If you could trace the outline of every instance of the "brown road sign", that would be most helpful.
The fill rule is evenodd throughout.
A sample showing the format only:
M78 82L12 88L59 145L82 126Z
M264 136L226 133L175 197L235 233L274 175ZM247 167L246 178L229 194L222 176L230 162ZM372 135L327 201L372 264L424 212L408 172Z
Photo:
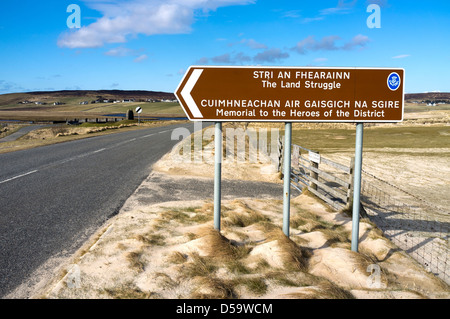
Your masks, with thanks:
M287 67L246 67L192 66L187 71L175 93L189 119L195 121L256 121L289 122L398 122L403 121L404 93L404 69L368 68L319 68Z

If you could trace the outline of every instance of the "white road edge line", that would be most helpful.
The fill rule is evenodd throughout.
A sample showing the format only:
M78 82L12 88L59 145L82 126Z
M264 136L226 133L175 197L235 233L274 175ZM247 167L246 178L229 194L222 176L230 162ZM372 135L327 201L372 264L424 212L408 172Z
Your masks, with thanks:
M106 148L102 148L93 152L91 153L96 153L106 150Z
M38 172L38 170L35 170L19 175L16 176L5 180L4 181L0 181L0 184L8 182L18 178L22 177Z
M151 135L147 135L139 137L138 139L141 139L155 135L153 134L149 134Z

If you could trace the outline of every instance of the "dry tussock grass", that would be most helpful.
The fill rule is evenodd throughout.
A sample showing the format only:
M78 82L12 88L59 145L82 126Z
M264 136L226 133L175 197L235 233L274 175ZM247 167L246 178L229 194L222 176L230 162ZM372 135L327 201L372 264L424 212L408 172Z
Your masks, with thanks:
M314 275L310 274L307 272L302 272L296 271L288 273L281 271L275 271L269 268L269 271L265 274L265 278L273 281L282 286L287 287L300 287L313 286L317 285L323 281L323 279Z
M210 226L207 226L202 228L197 232L197 236L204 239L204 243L203 247L207 255L213 257L218 260L225 261L232 259L240 259L246 256L249 252L250 248L243 245L238 245L229 240L218 231Z
M258 277L251 277L235 279L234 282L236 286L240 286L242 285L249 291L253 294L257 296L259 296L263 295L267 292L268 288L268 285L267 285L264 277Z
M201 257L198 253L194 252L189 255L188 259L190 261L183 265L181 276L185 278L190 278L206 276L208 277L213 275L217 268L210 258Z
M174 252L168 257L167 261L179 266L181 277L192 282L192 289L190 297L198 299L207 298L239 298L238 294L245 293L254 296L263 296L272 286L297 287L304 287L301 291L286 296L292 298L333 299L350 299L355 298L349 291L326 279L308 273L309 261L313 250L302 247L302 242L286 236L278 226L262 213L248 205L245 201L235 200L223 207L222 213L223 217L222 222L227 229L227 234L234 234L244 227L255 224L264 231L266 239L260 243L276 242L277 252L283 264L282 268L272 268L264 257L255 267L255 259L246 259L256 243L237 242L229 239L212 227L212 221L208 222L191 235L192 239L202 239L202 255L195 253L183 254L179 252ZM349 243L349 232L343 227L324 220L318 215L304 209L299 205L292 204L296 211L291 218L291 226L306 231L321 231L327 240L327 244L341 246ZM190 208L182 212L173 210L164 215L165 219L185 222L190 219L189 215L195 212L195 216L204 214L213 215L213 203L208 203L199 208ZM359 272L366 273L369 265L377 263L376 257L367 252L362 251L352 254L352 264ZM397 285L395 277L381 268L382 280L393 287ZM383 234L374 227L368 235L375 238ZM139 269L139 259L135 258L135 267ZM247 260L253 264L247 264Z
M359 252L349 251L350 254L354 264L360 272L365 273L366 273L368 266L374 264L378 264L378 261L375 256L373 256L370 254L366 254L360 251Z
M233 287L232 283L213 277L199 277L194 280L196 287L192 292L190 298L197 299L234 299L238 297Z
M139 241L142 242L147 245L152 245L163 246L165 245L164 236L157 234L147 234L141 235L143 234L139 235L138 234L135 238Z
M130 285L123 285L119 287L109 288L104 289L104 291L107 295L108 296L115 299L153 299L158 296L155 293L151 292L144 292L133 284L128 284Z
M298 229L304 232L309 232L318 231L322 232L327 240L327 244L331 246L336 243L350 243L350 233L342 226L331 223L323 220L317 215L303 209L294 204L293 206L297 208L297 212L295 214L291 219L291 227Z
M174 251L168 256L167 260L169 263L176 264L181 264L187 261L188 256L180 252L176 251Z
M126 258L130 264L130 267L133 269L139 271L137 272L142 272L144 269L144 264L142 260L143 252L144 251L140 250L138 251L133 251L126 254Z
M307 260L310 256L309 252L305 249L303 249L297 244L283 233L281 229L275 229L269 232L267 237L266 242L273 241L277 241L279 247L281 251L281 256L283 260L285 268L289 270L307 271L308 264Z
M355 297L348 291L330 282L323 282L318 285L312 288L306 288L301 292L286 294L286 296L291 298L298 299L355 299Z
M156 231L166 229L170 223L177 223L187 225L200 224L208 222L213 219L213 207L211 203L206 203L200 208L189 207L185 208L170 208L160 213L159 213L158 217L153 220L153 227Z
M233 209L227 210L229 211L224 212L223 217L223 225L226 227L246 227L256 223L263 222L270 222L270 219L263 214L250 208L249 206L244 203L240 201L232 201Z

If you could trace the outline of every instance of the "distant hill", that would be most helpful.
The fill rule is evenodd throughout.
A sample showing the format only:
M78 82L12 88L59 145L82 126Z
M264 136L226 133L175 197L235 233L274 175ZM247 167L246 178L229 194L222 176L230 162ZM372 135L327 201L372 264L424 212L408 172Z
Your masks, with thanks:
M96 95L105 97L110 98L115 98L120 99L124 98L147 99L175 99L175 95L173 93L161 92L138 90L65 90L61 91L50 91L30 92L25 94L39 96L46 95L52 95L56 97L64 97L69 96L76 97L91 96Z
M52 101L70 99L79 99L94 100L100 97L104 99L115 99L119 100L128 99L135 99L136 101L149 99L158 100L174 100L175 96L173 93L138 90L64 90L60 91L41 91L21 93L13 93L0 95L0 105L5 105L16 104L25 101L32 101L30 102L52 100Z
M405 101L422 101L431 100L429 101L445 100L450 101L450 93L440 92L430 92L428 93L415 93L405 94Z

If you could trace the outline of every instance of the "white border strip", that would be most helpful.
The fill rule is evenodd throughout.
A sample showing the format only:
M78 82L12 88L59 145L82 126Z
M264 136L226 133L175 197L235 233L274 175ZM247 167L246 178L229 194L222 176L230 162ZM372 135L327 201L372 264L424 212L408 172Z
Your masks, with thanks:
M2 181L0 181L0 184L8 182L18 178L22 177L38 172L38 170L35 170L19 175L16 176Z
M191 92L202 73L204 69L195 69L192 73L185 86L181 92L181 95L184 99L189 109L194 117L199 118L203 118L203 116L194 100L191 95Z

